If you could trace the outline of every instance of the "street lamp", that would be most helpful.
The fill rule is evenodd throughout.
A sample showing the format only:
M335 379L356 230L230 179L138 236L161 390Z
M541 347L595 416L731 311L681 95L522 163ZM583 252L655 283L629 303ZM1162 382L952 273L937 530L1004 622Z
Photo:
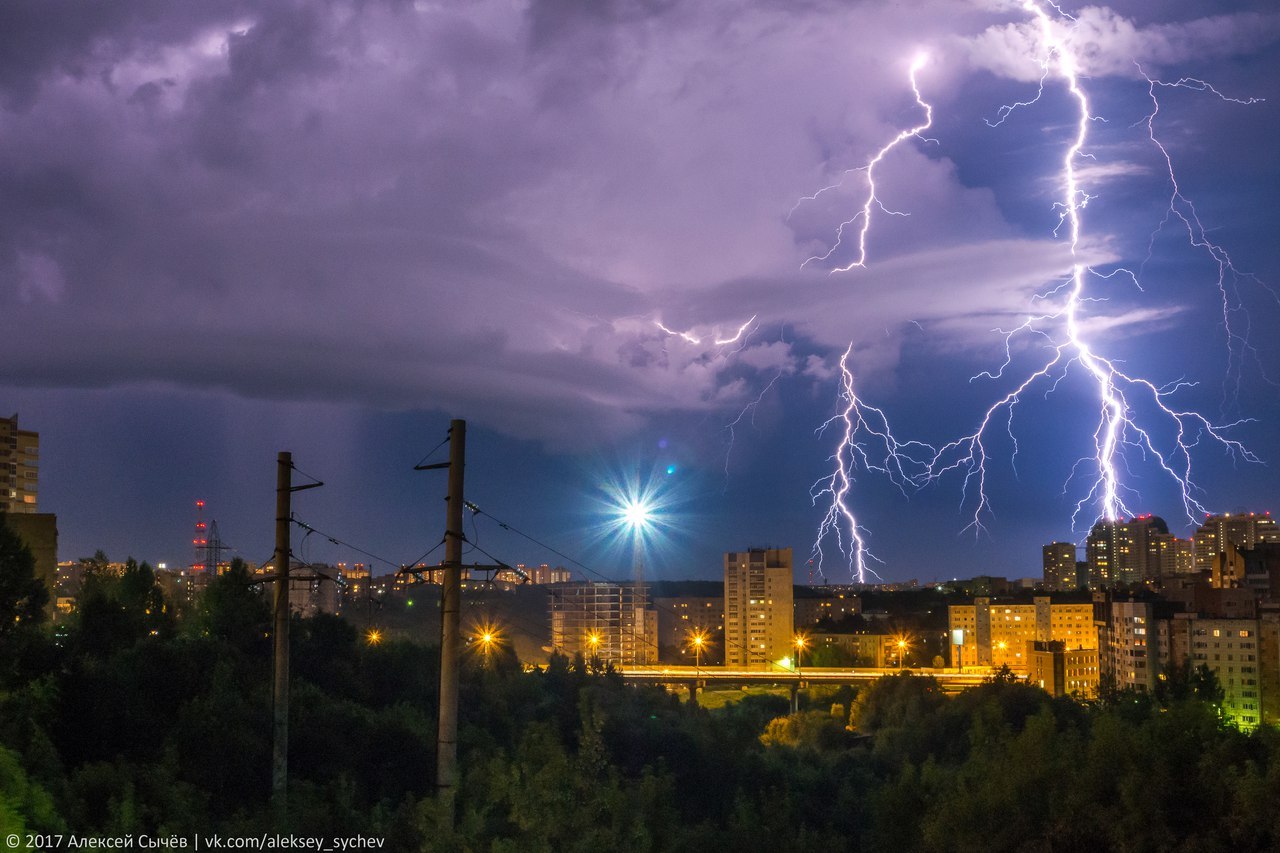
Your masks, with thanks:
M480 647L480 651L483 657L484 666L488 668L491 662L490 657L490 653L493 647L498 644L500 640L497 630L491 626L485 625L480 627L479 633L476 636L476 641Z
M802 654L807 644L807 638L803 635L797 635L793 641L797 651L796 662L796 669L798 677L801 673Z
M382 634L377 628L371 628L366 633L365 638L367 643L372 646L380 644L382 640Z
M701 629L696 629L690 633L690 642L695 652L695 675L700 674L700 656L707 639L706 632Z
M907 641L904 637L899 637L896 642L898 653L899 665L900 673L903 669L905 664L905 653L909 646Z

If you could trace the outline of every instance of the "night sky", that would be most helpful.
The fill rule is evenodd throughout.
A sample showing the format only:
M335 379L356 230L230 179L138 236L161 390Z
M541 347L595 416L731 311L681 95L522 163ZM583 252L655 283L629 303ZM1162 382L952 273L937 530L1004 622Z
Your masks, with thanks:
M487 513L467 521L477 561L569 563L551 547L608 577L627 574L632 552L606 525L609 489L637 480L658 491L671 514L645 559L649 577L719 577L724 550L793 546L801 582L824 507L811 505L810 486L828 474L838 435L816 430L839 409L838 360L847 347L861 400L885 412L899 440L942 444L974 430L984 411L1036 368L1047 339L1015 336L1007 367L1004 335L1047 306L1072 265L1068 235L1059 227L1063 158L1077 121L1062 81L1050 76L1041 99L997 124L1001 105L1034 99L1040 75L1033 19L1021 5L997 0L889 2L384 2L10 0L0 6L0 409L41 434L40 510L58 513L62 560L93 553L187 564L198 498L237 554L257 563L270 557L277 450L326 486L296 496L297 516L349 546L314 534L294 547L304 560L373 561L378 572L419 557L442 538L445 475L411 470L443 440L450 417L468 419L467 496ZM1192 453L1197 500L1211 511L1280 509L1280 298L1280 167L1280 16L1269 3L1166 0L1065 7L1095 117L1078 169L1087 194L1078 258L1094 267L1080 326L1093 350L1159 385L1186 381L1171 403L1223 424L1263 462L1251 463L1202 438ZM887 580L1039 575L1042 543L1083 538L1099 506L1071 515L1095 478L1087 463L1099 417L1098 389L1078 367L1036 386L1013 412L1017 451L1001 425L991 434L982 530L972 528L977 497L958 472L905 494L879 472L860 470L848 499ZM873 172L884 209L873 208L865 268L828 272L852 259L849 241L820 263L866 194L864 164L897 133L921 122L907 70L921 51L920 94L934 109L932 128L894 148ZM1218 262L1167 214L1174 187L1145 123L1153 108L1143 73L1167 82L1195 77L1221 93L1163 86L1154 126L1210 239L1234 261L1220 291ZM1131 511L1157 513L1183 536L1192 530L1173 482L1131 447L1122 477ZM847 582L849 566L827 547L826 578ZM1172 431L1133 413L1163 447Z

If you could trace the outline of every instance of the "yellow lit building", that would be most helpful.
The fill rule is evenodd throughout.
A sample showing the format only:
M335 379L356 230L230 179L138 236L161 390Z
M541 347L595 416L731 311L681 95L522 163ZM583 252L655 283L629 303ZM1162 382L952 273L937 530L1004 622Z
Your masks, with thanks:
M953 605L949 607L950 627L957 654L952 663L961 666L996 667L1007 665L1016 672L1027 673L1031 665L1027 652L1027 643L1056 641L1062 643L1065 650L1098 649L1098 644L1091 603L1054 603L1049 596L1036 596L1031 603L1001 602L984 597L974 598L974 605Z
M1061 641L1038 641L1027 644L1028 682L1039 686L1054 696L1070 695L1091 698L1097 695L1099 683L1099 653L1097 648L1068 650Z

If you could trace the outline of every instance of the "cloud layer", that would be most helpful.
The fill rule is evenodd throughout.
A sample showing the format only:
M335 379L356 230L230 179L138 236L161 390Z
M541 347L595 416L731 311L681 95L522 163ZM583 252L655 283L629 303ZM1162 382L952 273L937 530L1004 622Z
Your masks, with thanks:
M944 142L909 140L877 171L887 212L877 209L869 268L834 276L803 260L827 249L866 183L857 167L916 115L906 65L921 48L934 56L921 75L922 94L954 117L963 76L982 69L1016 82L1037 79L1017 6L944 2L890 3L402 2L71 3L28 2L0 11L0 316L7 347L0 382L38 386L93 387L146 383L225 388L236 394L455 411L525 435L553 436L567 416L616 434L659 412L734 411L780 374L822 376L851 340L864 373L887 373L896 365L905 325L919 322L942 348L992 344L987 332L1028 311L1031 299L1071 263L1061 239L1018 222L995 191L961 172ZM1275 40L1276 17L1247 14L1140 27L1106 8L1083 9L1078 32L1097 74L1132 74L1132 59L1155 64L1249 51ZM1113 246L1089 249L1098 262L1120 258ZM843 179L840 188L807 203L803 197Z

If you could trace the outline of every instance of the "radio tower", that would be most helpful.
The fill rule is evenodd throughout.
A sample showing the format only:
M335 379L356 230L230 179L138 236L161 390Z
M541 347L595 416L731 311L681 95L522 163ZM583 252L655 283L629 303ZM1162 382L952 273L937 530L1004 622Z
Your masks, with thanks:
M193 543L195 555L191 568L193 573L204 573L209 565L209 538L207 526L203 516L205 503L202 499L195 502L197 513ZM216 559L213 565L213 569L216 574Z
M216 576L222 552L229 549L220 539L216 519L206 523L204 519L204 500L196 501L197 518L193 540L195 557L191 567L193 573L200 574L207 573L207 578Z

